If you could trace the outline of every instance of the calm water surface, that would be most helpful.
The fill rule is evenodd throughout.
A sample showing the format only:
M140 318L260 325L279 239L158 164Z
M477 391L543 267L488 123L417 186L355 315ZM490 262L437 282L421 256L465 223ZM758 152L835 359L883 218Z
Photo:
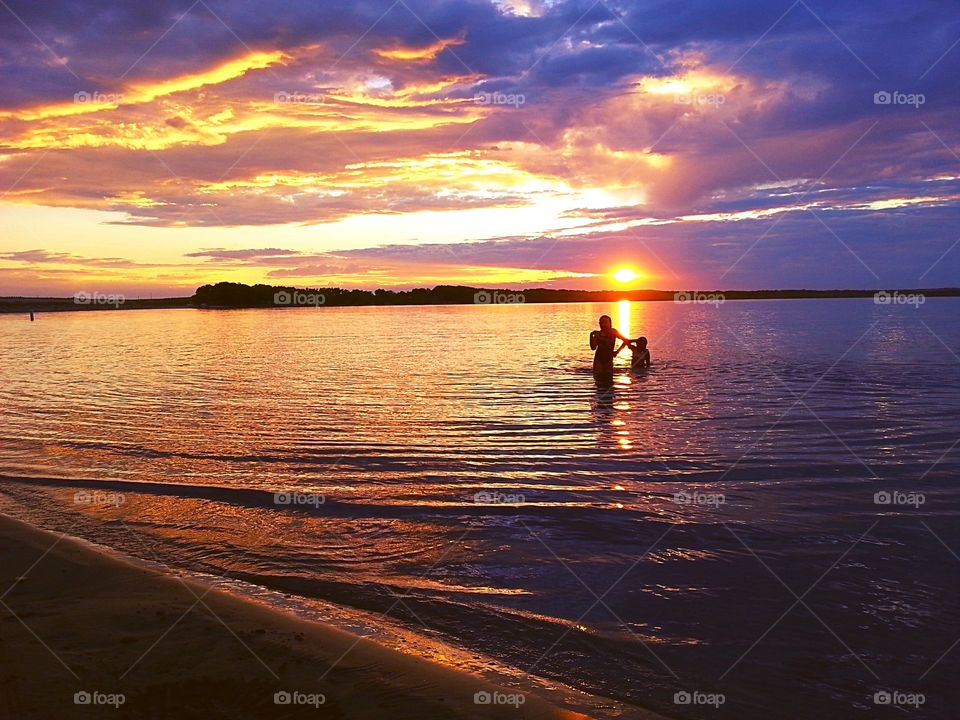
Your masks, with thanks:
M426 652L544 686L565 686L588 694L565 696L594 716L628 716L637 705L682 718L957 717L960 624L960 448L960 300L930 298L921 308L878 306L868 300L729 302L721 306L662 303L203 311L181 310L45 314L32 324L23 316L1 316L0 459L2 510L171 568L230 579L263 599L378 633ZM624 333L649 336L654 368L632 375L621 358L614 389L596 388L586 336L604 311ZM925 693L921 708L875 706L877 691ZM723 693L723 706L675 703L677 692ZM876 503L877 492L899 493L889 505Z

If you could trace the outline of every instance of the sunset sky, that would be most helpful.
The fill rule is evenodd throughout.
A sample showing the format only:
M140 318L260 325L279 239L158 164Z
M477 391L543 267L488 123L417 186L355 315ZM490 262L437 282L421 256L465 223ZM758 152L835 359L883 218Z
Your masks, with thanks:
M0 295L70 295L80 290L180 296L215 280L310 286L407 288L448 284L598 288L619 286L610 274L624 266L638 273L626 286L641 288L883 288L960 286L960 11L952 1L734 0L416 0L263 2L255 0L0 0Z

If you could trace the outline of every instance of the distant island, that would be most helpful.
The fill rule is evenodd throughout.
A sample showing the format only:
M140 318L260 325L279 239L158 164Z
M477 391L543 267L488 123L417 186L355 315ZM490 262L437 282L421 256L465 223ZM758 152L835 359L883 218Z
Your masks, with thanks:
M866 298L888 296L895 305L897 297L960 297L960 288L941 288L857 290L819 290L797 289L769 290L608 290L594 291L538 288L519 290L443 285L399 291L380 289L374 291L333 288L297 288L289 286L251 285L228 282L200 286L191 297L144 299L127 298L120 294L80 293L73 297L0 297L0 312L46 312L88 310L185 308L209 309L371 306L404 305L532 304L543 303L613 302L621 300L642 301L700 302L769 299Z

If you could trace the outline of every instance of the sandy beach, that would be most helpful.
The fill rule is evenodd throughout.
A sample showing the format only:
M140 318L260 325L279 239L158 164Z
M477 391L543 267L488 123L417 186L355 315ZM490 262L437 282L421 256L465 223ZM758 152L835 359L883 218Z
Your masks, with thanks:
M253 717L398 718L584 718L527 693L519 702L514 689L496 687L472 675L395 652L333 628L298 619L193 582L187 582L124 562L64 536L44 531L0 515L0 562L3 599L0 713L4 718L249 718ZM502 704L476 704L475 693L487 693Z

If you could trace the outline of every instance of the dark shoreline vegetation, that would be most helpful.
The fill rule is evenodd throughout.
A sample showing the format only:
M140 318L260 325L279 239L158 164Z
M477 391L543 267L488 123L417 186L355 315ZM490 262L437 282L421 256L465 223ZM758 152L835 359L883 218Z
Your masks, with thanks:
M772 290L609 290L593 291L537 288L521 290L439 285L431 289L426 288L398 291L380 289L373 291L332 288L295 288L290 286L250 285L228 282L200 286L192 297L145 299L125 298L119 294L95 296L86 302L77 302L73 297L0 297L0 313L48 312L86 310L191 308L205 309L276 308L314 306L348 307L353 306L571 303L583 302L644 301L675 301L680 293L688 301L695 302L697 298L723 297L723 301L769 299L871 298L879 292L930 297L960 297L960 288L883 289L873 290L818 290L796 289Z

